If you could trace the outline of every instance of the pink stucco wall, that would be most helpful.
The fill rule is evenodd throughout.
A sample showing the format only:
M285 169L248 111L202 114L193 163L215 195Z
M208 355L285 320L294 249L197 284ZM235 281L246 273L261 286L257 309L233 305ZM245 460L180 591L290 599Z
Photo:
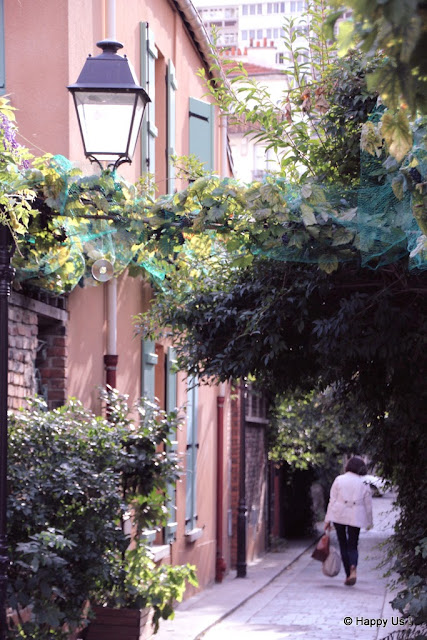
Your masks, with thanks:
M6 66L6 91L17 110L17 119L22 143L30 147L36 155L46 152L65 155L88 173L98 170L85 160L73 105L66 86L76 81L87 55L100 53L94 44L105 37L105 9L103 0L5 0ZM202 65L202 61L176 9L168 0L117 0L117 38L126 45L122 52L127 54L139 77L140 43L140 22L148 21L155 35L157 47L165 69L169 58L174 62L178 84L176 103L176 153L187 154L189 141L188 102L190 97L204 99L205 87L195 73ZM76 288L69 297L68 352L69 356L68 395L76 396L95 411L101 411L97 388L105 383L103 356L106 352L107 321L106 308L106 285ZM197 564L201 588L213 581L215 573L216 471L216 405L217 387L202 387L199 396L199 418L200 432L199 469L204 469L198 478L199 524L204 533L197 542L189 544L184 539L185 480L178 484L179 526L177 542L171 547L172 562L191 562ZM118 357L117 385L120 391L129 393L131 403L140 395L141 351L140 339L134 337L133 316L147 308L150 296L149 287L139 278L133 279L124 274L118 280ZM158 91L159 105L156 109L156 124L159 129L158 180L160 193L165 192L166 101L164 91L164 79L159 66ZM141 172L140 152L137 148L133 165L120 167L120 173L130 181L136 181ZM219 122L216 118L216 166L219 170ZM185 402L185 382L179 382L178 402ZM224 536L225 540L228 503L224 500ZM180 434L180 448L185 451L185 432ZM225 485L228 476L224 467Z

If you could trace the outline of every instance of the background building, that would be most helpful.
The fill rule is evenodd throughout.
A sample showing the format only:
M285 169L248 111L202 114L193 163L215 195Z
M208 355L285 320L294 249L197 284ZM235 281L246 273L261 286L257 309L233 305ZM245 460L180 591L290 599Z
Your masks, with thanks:
M194 0L208 34L214 29L218 34L217 45L223 47L235 46L243 51L246 47L260 47L264 42L276 49L276 54L285 53L282 39L283 33L283 22L285 18L291 18L298 21L304 13L306 6L304 0L287 0L280 2L259 2L255 0L248 0L238 3L227 0ZM282 55L274 56L275 64L280 65L285 64Z
M308 33L307 21L305 17L306 3L302 0L287 0L280 2L259 2L251 0L237 4L228 0L194 0L208 33L216 31L218 48L225 50L226 56L242 63L249 79L258 82L267 89L274 105L281 103L286 85L286 78L282 72L290 66L289 52L283 40L285 22L289 19L294 20L297 31L297 39L295 46L301 49L300 62L304 57L304 49L307 45L306 37ZM228 131L233 156L235 177L244 182L262 179L270 173L280 169L280 158L271 149L267 151L265 145L252 139L245 124L230 124Z

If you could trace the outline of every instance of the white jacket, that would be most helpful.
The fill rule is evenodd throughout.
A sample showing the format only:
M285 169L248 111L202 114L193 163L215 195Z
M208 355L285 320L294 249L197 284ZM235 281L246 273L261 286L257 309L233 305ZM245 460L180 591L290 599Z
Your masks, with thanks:
M372 496L370 487L364 483L363 477L351 472L346 472L335 479L332 485L330 495L330 499L325 518L325 522L333 522L361 528L369 528L373 526L372 509Z

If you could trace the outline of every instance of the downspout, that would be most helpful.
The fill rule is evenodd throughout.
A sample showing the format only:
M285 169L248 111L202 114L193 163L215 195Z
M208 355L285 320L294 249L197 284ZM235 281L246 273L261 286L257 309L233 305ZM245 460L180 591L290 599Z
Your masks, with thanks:
M227 136L227 115L221 112L220 117L220 129L221 151L221 165L220 169L222 178L227 177L228 173L228 166L227 145L228 141Z
M117 280L114 278L105 284L107 300L107 312L106 316L107 328L107 338L106 353L104 356L104 363L106 384L112 388L117 388L117 366L118 362L117 347ZM116 0L105 0L104 10L105 16L105 39L116 40Z
M219 387L219 394L217 398L217 499L216 538L217 542L216 561L216 570L215 579L217 583L221 583L223 579L226 569L226 563L224 558L223 543L223 533L224 523L223 519L224 485L224 412L225 390L225 384L221 383ZM228 172L227 153L227 116L221 113L220 118L221 162L220 171L222 177L226 177Z
M117 388L117 366L118 362L117 347L117 279L114 278L106 283L107 301L107 337L106 354L104 355L105 379L107 385L113 388Z
M111 40L116 40L116 0L105 0L105 17L106 15L105 23L106 39Z
M216 582L221 583L223 579L226 569L226 564L223 553L223 512L224 490L224 411L225 389L225 385L223 382L219 387L219 394L217 397L217 482L216 529L217 550L216 553L216 571L215 578Z
M245 578L247 574L246 551L247 539L246 533L247 523L246 488L246 388L245 379L242 378L240 385L240 440L239 463L239 499L237 523L237 578Z

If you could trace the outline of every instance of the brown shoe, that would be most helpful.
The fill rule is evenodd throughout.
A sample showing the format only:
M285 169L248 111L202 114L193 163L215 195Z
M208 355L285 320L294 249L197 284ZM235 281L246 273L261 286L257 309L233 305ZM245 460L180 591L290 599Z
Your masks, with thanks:
M350 569L350 574L345 581L344 585L345 584L347 586L353 586L356 582L357 576L356 572L356 568L355 566L351 566Z

